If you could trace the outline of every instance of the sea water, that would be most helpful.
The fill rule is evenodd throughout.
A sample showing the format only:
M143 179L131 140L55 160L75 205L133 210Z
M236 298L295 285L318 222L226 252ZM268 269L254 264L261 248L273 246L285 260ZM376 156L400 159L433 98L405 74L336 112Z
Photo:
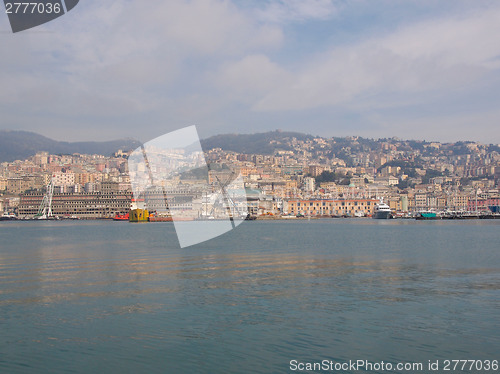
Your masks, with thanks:
M131 224L127 222L90 221L42 222L0 222L0 373L275 373L300 372L309 363L347 364L355 359L376 363L422 363L423 371L371 368L371 372L445 372L445 360L499 360L500 345L500 220L434 221L348 219L284 220L246 222L226 235L180 250L172 223ZM322 372L354 372L353 367L336 367ZM435 371L428 368L431 362L439 365Z

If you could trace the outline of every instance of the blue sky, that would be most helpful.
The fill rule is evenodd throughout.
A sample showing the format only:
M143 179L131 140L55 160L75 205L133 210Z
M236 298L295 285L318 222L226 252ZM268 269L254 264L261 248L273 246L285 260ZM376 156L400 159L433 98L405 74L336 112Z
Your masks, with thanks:
M34 131L59 140L102 140L130 137L145 141L182 127L196 124L202 137L220 133L247 133L279 129L305 132L325 136L393 137L445 141L472 140L500 144L500 1L474 1L278 0L257 1L243 0L148 0L81 0L79 5L66 15L38 28L16 34L11 34L6 14L0 18L0 41L3 47L0 56L0 128Z

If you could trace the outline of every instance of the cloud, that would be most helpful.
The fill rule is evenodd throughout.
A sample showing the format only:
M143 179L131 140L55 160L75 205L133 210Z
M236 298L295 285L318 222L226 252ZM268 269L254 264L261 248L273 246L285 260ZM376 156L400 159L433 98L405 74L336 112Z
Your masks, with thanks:
M469 140L482 142L486 144L498 143L500 139L493 134L491 130L498 128L498 120L500 117L500 110L492 108L488 110L454 113L434 114L422 114L410 116L406 114L391 114L385 113L381 115L377 113L372 113L365 118L366 122L370 124L370 129L364 133L368 136L379 138L381 133L388 133L406 139L423 139L432 141L451 142L463 140Z
M108 119L114 116L116 121L121 121L124 115L176 110L175 100L193 96L193 92L204 91L201 86L204 73L216 69L224 59L240 58L251 52L264 52L280 46L283 40L283 33L279 27L260 23L250 14L238 8L229 1L213 0L152 0L147 2L114 0L106 1L87 0L66 16L26 33L16 35L16 39L7 34L0 36L5 41L8 52L0 56L0 80L4 88L0 94L0 108L17 113L18 118L24 116L28 108L42 118L90 116L107 118L107 127L117 127Z
M94 138L89 128L100 138L143 135L146 139L185 125L198 124L204 134L217 133L222 129L247 132L251 129L302 128L305 121L313 132L334 134L334 129L368 133L368 124L381 131L395 129L381 126L385 118L414 126L420 110L426 112L430 123L442 122L450 126L451 111L466 108L462 116L470 122L476 117L491 125L493 116L478 116L498 104L500 59L500 7L494 3L453 2L453 11L411 1L393 11L393 2L383 1L376 6L368 1L343 2L326 0L268 0L264 2L217 0L106 0L86 0L65 16L25 33L0 35L5 53L0 54L0 95L1 127L15 126L70 140ZM399 13L406 9L403 23ZM9 27L4 16L1 26ZM458 99L443 103L449 97ZM347 124L332 125L345 120Z
M294 71L289 71L288 77L293 77L281 86L276 86L254 104L254 109L260 111L290 110L305 109L330 105L359 105L359 101L382 94L398 92L404 95L437 91L445 93L468 85L472 85L500 67L500 40L494 36L500 34L500 9L494 8L466 17L459 17L424 22L402 28L388 35L363 41L353 45L334 47L329 51L313 56Z
M265 7L257 12L259 18L264 21L277 23L300 22L311 20L324 20L328 19L333 15L337 13L337 8L331 0L270 0Z
M267 92L277 86L280 86L290 80L287 72L277 64L270 61L267 56L260 54L258 55L249 55L235 62L226 64L219 72L212 77L214 82L220 87L231 91L231 93L241 100L249 102L260 97Z

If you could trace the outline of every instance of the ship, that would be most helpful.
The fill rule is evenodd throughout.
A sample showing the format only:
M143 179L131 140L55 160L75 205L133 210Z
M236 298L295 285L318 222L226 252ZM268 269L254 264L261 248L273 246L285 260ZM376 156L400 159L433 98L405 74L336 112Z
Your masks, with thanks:
M145 208L143 199L132 199L131 206L129 214L129 222L148 222L149 216L149 211Z
M117 213L113 219L115 221L129 221L129 213L123 214Z
M150 222L173 222L173 217L169 215L160 215L154 212L150 214L148 220Z
M416 220L434 220L441 219L441 216L436 213L437 212L429 211L419 211L415 217Z
M10 213L4 212L0 217L0 221L9 221L16 220L18 219L16 215L12 213Z
M380 203L375 206L374 212L372 216L373 219L388 219L392 218L391 210L390 207L381 200Z

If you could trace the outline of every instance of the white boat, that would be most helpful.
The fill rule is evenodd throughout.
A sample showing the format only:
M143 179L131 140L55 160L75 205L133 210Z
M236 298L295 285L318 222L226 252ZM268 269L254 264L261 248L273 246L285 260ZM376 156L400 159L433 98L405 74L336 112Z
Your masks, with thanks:
M4 212L0 217L0 221L4 221L17 220L17 216L16 215L12 213L10 214L6 212Z
M392 218L391 211L390 207L381 200L380 203L375 206L375 209L372 218L377 219L388 219Z

